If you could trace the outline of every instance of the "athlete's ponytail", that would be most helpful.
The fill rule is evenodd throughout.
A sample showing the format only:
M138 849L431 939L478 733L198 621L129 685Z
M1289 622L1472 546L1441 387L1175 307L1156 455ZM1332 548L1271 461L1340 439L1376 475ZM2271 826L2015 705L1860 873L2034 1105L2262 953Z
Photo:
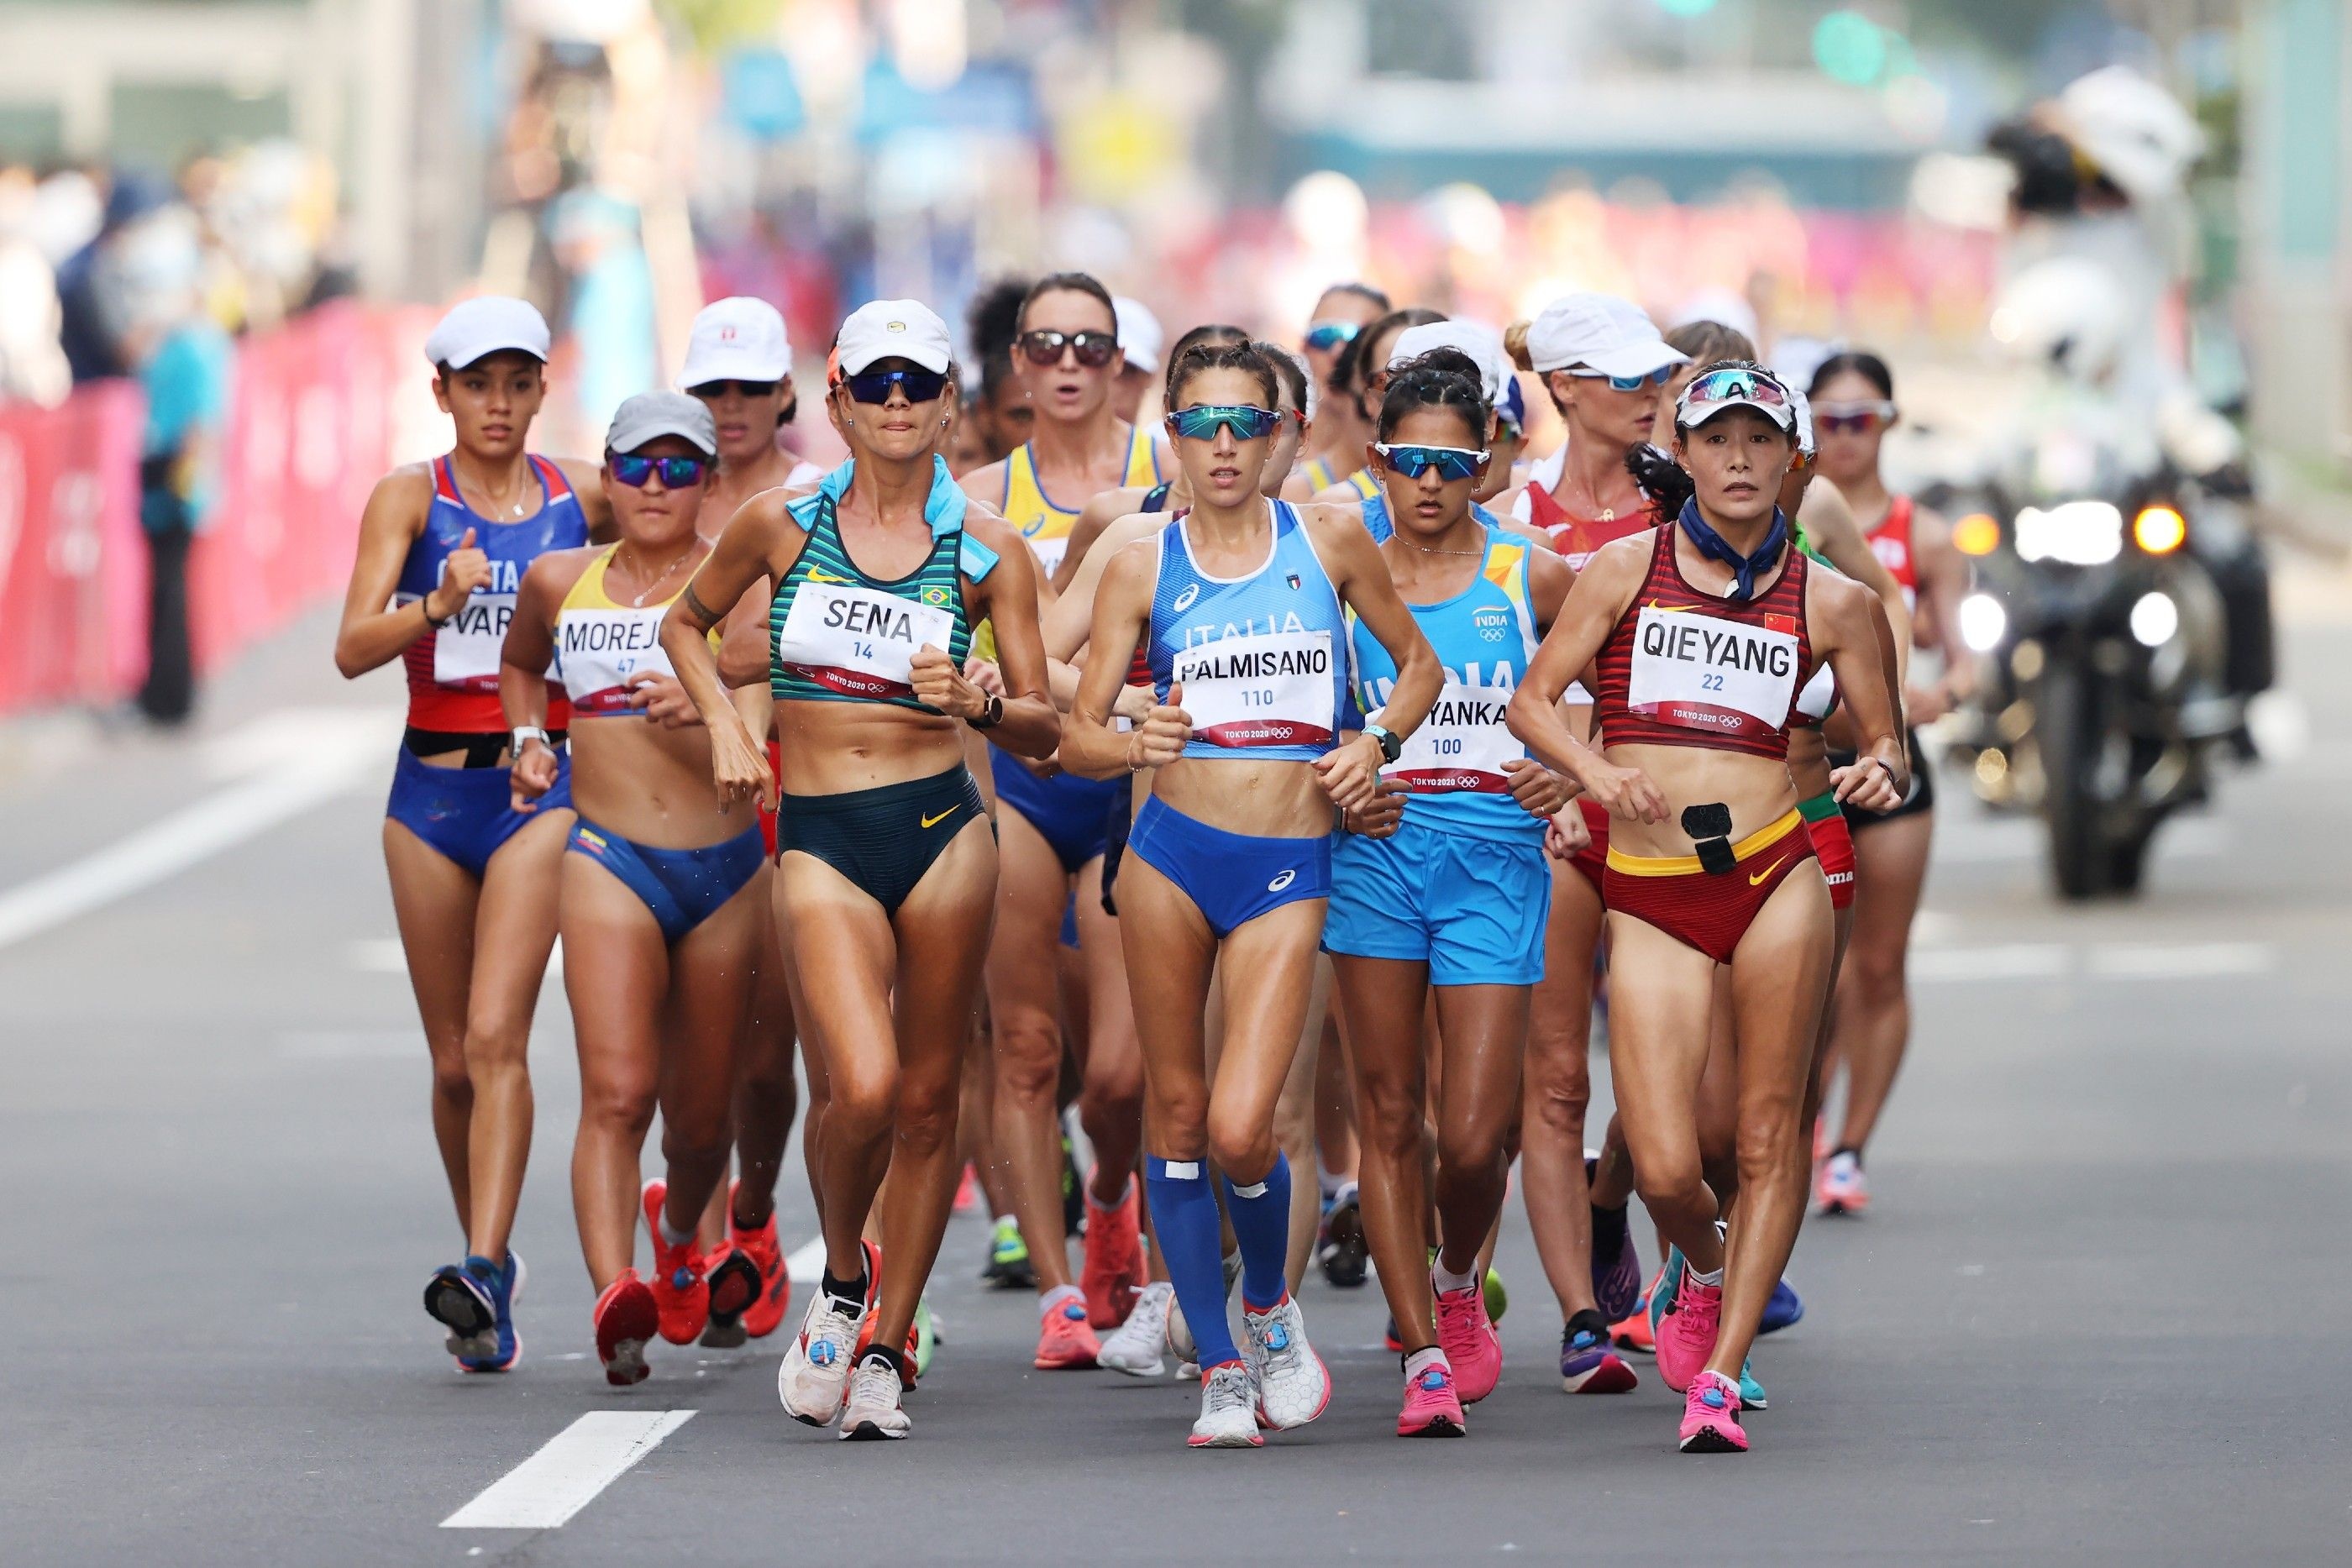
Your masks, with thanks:
M1677 517L1695 494L1695 479L1667 452L1647 442L1635 443L1627 452L1624 466L1660 516L1667 518Z
M1533 374L1534 368L1528 340L1532 323L1529 319L1522 319L1512 321L1504 330L1503 342L1506 352L1518 371Z
M1395 368L1387 384L1377 419L1378 438L1385 443L1406 415L1426 408L1452 409L1459 414L1476 449L1486 448L1492 427L1492 411L1484 394L1482 373L1474 361L1459 350L1441 347L1428 351Z

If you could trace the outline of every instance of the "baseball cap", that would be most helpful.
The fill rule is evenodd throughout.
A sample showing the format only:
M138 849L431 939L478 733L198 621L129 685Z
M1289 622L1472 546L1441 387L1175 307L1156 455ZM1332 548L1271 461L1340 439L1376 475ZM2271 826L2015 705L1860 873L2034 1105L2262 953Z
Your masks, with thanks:
M1810 460L1815 454L1817 445L1815 427L1809 398L1803 391L1792 386L1788 389L1793 404L1795 421L1794 427L1800 455Z
M1540 374L1578 366L1610 376L1643 376L1686 361L1687 357L1665 343L1647 314L1628 300L1597 292L1563 295L1545 307L1530 325L1527 340L1530 368Z
M698 400L679 392L660 390L638 393L624 401L615 413L605 441L605 451L628 455L663 436L677 436L689 442L707 456L717 456L717 440L714 418L706 405Z
M550 358L550 329L538 309L525 300L507 296L481 296L460 302L447 312L425 341L425 354L431 363L461 370L497 351L520 351L544 362Z
M1748 407L1763 414L1785 433L1797 434L1798 406L1794 394L1769 371L1733 363L1698 375L1683 392L1676 403L1676 424L1683 428L1695 428L1732 408Z
M836 340L836 367L842 375L856 375L885 358L903 358L926 370L944 373L952 363L952 343L946 323L926 305L913 299L876 300L857 308L843 323Z
M1479 368L1483 394L1490 405L1501 396L1507 375L1504 347L1500 336L1492 329L1474 321L1449 319L1410 327L1400 332L1392 343L1386 369L1391 369L1438 348L1453 349L1466 355Z
M720 299L705 307L694 319L678 385L685 390L721 381L781 382L790 376L793 361L784 320L778 310L762 299L739 296Z
M1164 331L1154 313L1139 300L1122 296L1114 298L1116 336L1125 354L1125 366L1157 375L1161 371L1165 340Z

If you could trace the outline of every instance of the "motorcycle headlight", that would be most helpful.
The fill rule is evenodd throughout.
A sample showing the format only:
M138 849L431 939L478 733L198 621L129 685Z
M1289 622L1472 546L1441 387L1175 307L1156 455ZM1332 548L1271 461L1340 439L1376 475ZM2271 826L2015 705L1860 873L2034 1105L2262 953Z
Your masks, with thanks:
M2000 600L1987 593L1976 592L1965 597L1958 608L1958 625L1963 643L1976 653L1988 653L2000 646L2006 631L2007 614Z
M2145 647L2155 649L2169 642L2179 628L2179 608L2169 595L2161 591L2150 591L2141 596L2135 603L2129 614L2129 628L2134 638ZM1966 625L1964 605L1963 610L1963 630Z
M2142 509L2133 520L2133 538L2139 549L2152 555L2162 555L2175 550L2186 540L2187 524L2181 513L2170 506L2156 505Z
M2116 559L2123 547L2124 518L2118 507L2105 501L2086 500L2064 503L2049 508L2026 507L2018 514L2013 532L2018 557L2028 562L2053 560L2077 566L2099 566Z

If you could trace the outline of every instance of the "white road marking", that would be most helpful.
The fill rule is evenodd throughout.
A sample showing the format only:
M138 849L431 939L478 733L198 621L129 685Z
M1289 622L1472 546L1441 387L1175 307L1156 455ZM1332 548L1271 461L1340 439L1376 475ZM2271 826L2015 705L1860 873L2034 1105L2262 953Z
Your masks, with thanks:
M825 1260L825 1249L822 1234L812 1238L789 1254L786 1260L789 1277L794 1284L820 1283Z
M1924 983L2082 978L2140 982L2194 979L2271 973L2280 967L2280 953L2273 943L2221 943L2193 944L2097 944L2082 946L2064 943L2011 944L1969 947L1944 946L1914 947L1909 962L1910 977Z
M2022 817L1979 816L1938 824L1932 841L1931 860L1942 863L1979 863L2040 859L2047 853L2047 831L2038 821ZM2160 858L2212 858L2229 853L2233 841L2230 824L2215 817L2191 817L2166 822L2158 831L2152 852Z
M24 941L163 881L317 806L379 772L390 728L382 715L344 715L336 723L320 722L310 746L292 755L280 750L281 737L307 722L298 711L271 716L248 727L255 737L254 769L242 780L162 818L88 856L0 894L0 949ZM213 743L216 756L235 748L236 736Z
M441 1523L443 1528L541 1530L560 1527L696 1414L689 1409L646 1412L599 1411L583 1415L567 1428Z
M344 959L347 967L364 973L406 975L407 967L404 950L399 937L357 938L345 944ZM545 975L549 978L560 978L562 974L563 953L559 936L552 946Z

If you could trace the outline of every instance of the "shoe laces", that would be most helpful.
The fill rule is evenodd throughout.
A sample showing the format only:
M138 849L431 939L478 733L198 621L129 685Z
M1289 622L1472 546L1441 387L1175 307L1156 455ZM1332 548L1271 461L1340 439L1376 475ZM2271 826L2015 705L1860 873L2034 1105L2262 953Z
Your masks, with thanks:
M872 1404L888 1406L896 1404L901 1388L899 1376L887 1364L878 1359L869 1357L862 1361L854 1372L848 1403L853 1406Z
M1248 1413L1255 1418L1255 1396L1248 1369L1240 1364L1228 1363L1211 1370L1204 1385L1204 1416L1218 1416L1238 1411Z
M1301 1339L1292 1330L1289 1312L1285 1309L1276 1309L1253 1325L1253 1335L1263 1352L1268 1374L1281 1375L1292 1372L1301 1364Z

